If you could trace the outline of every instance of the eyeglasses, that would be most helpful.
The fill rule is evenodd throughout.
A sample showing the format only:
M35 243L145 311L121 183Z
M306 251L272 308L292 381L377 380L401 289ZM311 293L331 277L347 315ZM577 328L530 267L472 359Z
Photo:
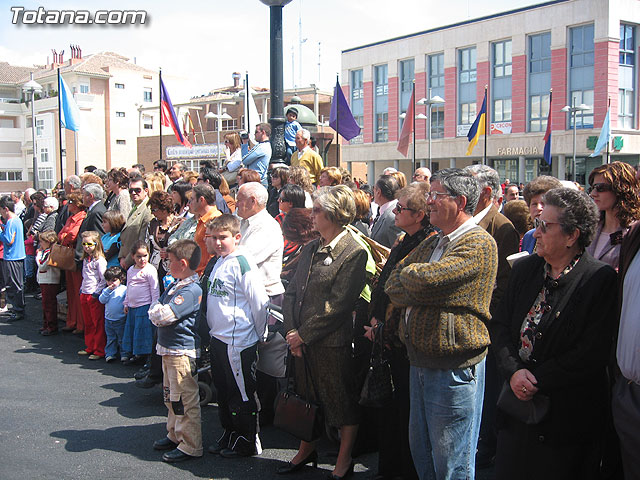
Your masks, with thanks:
M432 191L427 193L427 199L429 199L432 201L436 201L439 195L440 196L444 196L455 197L455 195L452 195L448 193L444 193L435 191Z
M132 194L139 194L141 193L143 189L141 188L129 188L129 193Z
M87 246L87 247L91 246L95 246L97 244L93 242L84 242L83 241L82 246Z
M588 190L589 195L594 190L599 193L610 191L612 191L612 187L610 184L606 183L594 183Z
M556 222L550 222L543 220L539 218L535 218L534 221L534 226L537 230L539 228L542 233L546 233L549 225L562 225L562 223Z
M396 203L395 210L397 213L401 213L406 210L407 211L411 211L415 212L415 209L403 206L399 203Z

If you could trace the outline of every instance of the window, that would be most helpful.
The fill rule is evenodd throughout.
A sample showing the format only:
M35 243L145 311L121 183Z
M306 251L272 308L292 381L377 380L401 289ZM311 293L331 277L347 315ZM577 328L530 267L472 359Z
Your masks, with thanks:
M586 104L592 108L582 112L578 112L575 117L576 123L575 128L593 128L594 73L594 24L570 28L570 105L575 105ZM573 115L569 115L569 127L573 129Z
M362 129L364 123L363 110L364 93L363 92L363 70L361 69L350 71L350 86L351 90L350 94L351 104L351 109L355 120ZM351 144L356 144L364 142L363 141L362 133L350 141Z
M380 65L374 67L374 130L375 134L374 139L375 142L384 142L388 141L388 65Z
M476 47L460 50L460 82L461 84L465 83L476 82Z
M235 119L232 119L228 120L222 120L222 130L237 130L237 120Z
M22 181L22 171L0 171L0 181Z
M45 188L50 189L54 187L54 171L52 167L47 168L38 168L38 188Z
M430 55L427 62L428 68L428 73L429 99L438 96L444 99L445 95L444 90L445 77L444 76L444 53ZM444 138L444 105L432 105L430 110L431 112L431 134L432 138Z
M635 87L635 29L633 26L621 24L620 29L619 64L618 84L619 88L618 111L618 128L629 129L634 128L635 122L635 110L634 106L635 102L635 97L634 93Z
M118 89L124 89L125 87L126 86L122 83L115 83L115 88Z
M476 102L460 104L460 125L469 125L473 124L477 114L476 109Z
M116 140L116 144L119 145L126 145L126 140Z
M512 73L512 42L510 40L493 43L492 54L493 63L492 92L493 107L492 110L493 122L511 122L512 116L511 117Z
M545 33L529 36L528 41L528 84L529 88L528 97L528 130L532 132L537 132L546 131L549 106L549 93L551 86L551 34L548 32Z
M412 95L414 82L414 67L415 63L413 59L401 61L399 64L400 84L399 101L400 113L406 113ZM399 129L401 130L405 119L399 118Z
M530 100L529 109L529 125L530 123L529 131L536 132L546 131L549 108L549 94L534 95L530 95L529 100Z
M123 112L117 111L116 113L116 117L125 117L125 112Z
M476 91L476 48L472 47L459 50L458 55L458 84L458 125L471 125L475 119L476 113L477 92ZM458 129L458 134L467 133L462 129Z
M89 85L87 84L80 84L79 88L80 92L80 93L84 94L88 94L90 89Z
M36 119L36 136L38 137L42 137L44 134L44 120L40 119Z
M153 129L153 117L149 115L143 115L143 128L145 129L149 129L149 130Z
M44 164L49 162L48 148L41 148L40 151L40 163Z
M150 88L144 88L143 97L143 101L146 102L151 102L153 101L152 94L152 89Z

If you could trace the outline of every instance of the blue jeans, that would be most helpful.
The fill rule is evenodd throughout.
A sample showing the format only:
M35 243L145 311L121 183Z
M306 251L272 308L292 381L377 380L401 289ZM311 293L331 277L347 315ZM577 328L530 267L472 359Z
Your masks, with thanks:
M475 456L481 420L484 391L485 363L484 358L479 364L466 368L450 370L410 367L410 411L409 440L416 470L421 480L458 480L475 478Z
M122 354L122 338L123 340L126 317L120 320L113 320L105 319L106 344L105 349L105 357L116 357L120 351Z

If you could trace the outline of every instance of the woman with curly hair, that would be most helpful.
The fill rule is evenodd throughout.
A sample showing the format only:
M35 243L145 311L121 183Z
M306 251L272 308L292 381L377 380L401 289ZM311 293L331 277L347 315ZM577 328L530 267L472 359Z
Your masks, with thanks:
M305 194L305 208L311 208L313 203L310 195L314 192L314 189L309 172L303 167L290 167L289 172L288 183L300 186L304 190Z
M326 167L321 170L320 176L318 182L319 187L329 186L333 186L338 185L342 183L342 176L339 169L336 167Z
M171 194L163 191L157 191L151 194L149 201L149 206L154 217L150 222L147 229L145 242L150 248L149 263L157 269L160 280L169 272L169 260L166 251L169 238L174 231L178 228L179 224L173 222L174 216L174 202ZM160 281L160 290L163 291L163 285Z
M128 189L129 177L125 168L113 168L108 172L105 186L109 194L105 203L107 210L121 213L125 219L128 217L132 207Z
M592 256L608 264L617 270L619 262L619 256L622 239L634 221L640 219L640 184L636 178L634 169L631 165L618 161L609 164L600 166L593 170L589 176L589 193L600 212L600 220L597 227L595 238L587 250Z

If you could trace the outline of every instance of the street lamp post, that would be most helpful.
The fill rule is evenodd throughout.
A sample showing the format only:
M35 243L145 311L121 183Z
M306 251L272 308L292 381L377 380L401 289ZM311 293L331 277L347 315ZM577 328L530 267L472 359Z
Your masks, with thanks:
M269 119L272 129L271 138L272 152L271 163L284 163L286 151L284 137L284 125L285 121L284 114L283 69L282 13L283 7L292 1L290 0L259 0L270 8L270 79L271 101L271 118Z
M42 86L33 80L33 72L29 81L21 87L23 92L32 94L31 95L32 133L33 156L32 160L33 176L33 188L37 190L38 186L37 158L36 143L36 132L35 109L35 94L42 92Z
M572 175L574 183L577 177L576 172L576 113L592 109L591 107L585 104L575 105L575 98L572 106L566 105L561 109L562 112L566 112L571 113L572 118L573 132L573 157L572 166L573 170Z
M205 115L205 119L217 119L217 152L218 166L221 166L220 159L220 135L222 127L222 120L228 120L232 118L224 109L220 114L220 104L218 104L218 113L209 112Z
M428 167L431 172L433 171L432 166L432 109L433 105L443 105L446 101L440 97L436 95L428 99L424 98L418 101L417 104L422 105L428 105L428 163ZM428 93L431 94L431 91Z

